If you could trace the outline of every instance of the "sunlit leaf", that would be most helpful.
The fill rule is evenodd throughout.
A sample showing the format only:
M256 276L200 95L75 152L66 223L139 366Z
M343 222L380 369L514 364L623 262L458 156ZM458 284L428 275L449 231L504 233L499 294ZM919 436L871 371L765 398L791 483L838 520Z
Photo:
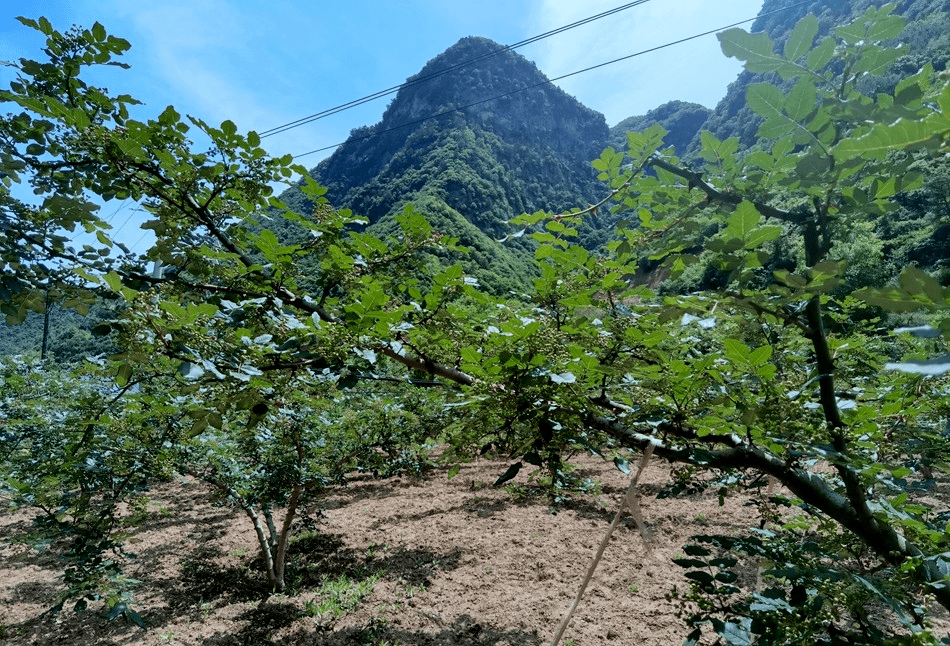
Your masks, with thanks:
M790 61L796 61L809 52L819 28L819 23L817 17L813 14L809 14L804 17L795 25L784 46L784 56Z
M508 467L505 473L496 480L493 486L499 486L515 478L524 464L520 461Z

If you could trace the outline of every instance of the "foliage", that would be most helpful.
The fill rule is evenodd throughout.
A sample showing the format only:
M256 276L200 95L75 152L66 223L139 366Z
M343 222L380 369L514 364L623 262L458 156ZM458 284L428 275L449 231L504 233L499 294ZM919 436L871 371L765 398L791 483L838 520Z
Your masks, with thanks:
M870 96L879 91L892 92L898 81L918 71L929 64L939 71L945 70L948 57L947 38L950 13L942 0L915 0L900 5L896 11L908 20L907 25L889 44L904 43L908 48L889 69L879 70L873 75L866 75L860 80L862 92ZM802 17L811 14L818 18L819 36L832 36L836 27L850 22L881 3L876 0L850 0L846 2L828 3L818 0L783 7L778 3L766 3L750 30L753 33L765 33L778 45L784 44L790 37L796 25ZM762 119L745 101L746 88L751 83L759 82L782 83L768 73L747 69L732 85L703 127L722 140L737 136L744 147L753 147L757 141L756 131ZM677 149L682 157L691 158L700 149L701 143L697 137L688 149Z
M122 502L173 470L200 475L244 509L255 527L272 585L281 589L288 541L300 496L340 479L347 469L364 468L385 472L424 466L423 438L431 432L432 406L421 401L405 406L381 401L350 424L336 390L350 388L382 358L417 365L395 339L414 317L435 317L466 282L460 266L452 265L420 281L417 275L420 251L455 248L409 207L396 217L397 228L386 241L356 230L359 219L325 206L321 188L311 181L303 188L318 208L310 215L294 214L272 197L272 185L306 172L289 158L268 158L255 132L241 137L231 121L215 128L197 119L184 120L172 107L148 122L133 119L134 99L85 84L84 68L113 64L129 43L107 34L100 25L59 34L46 20L21 20L46 35L49 63L20 60L18 80L0 98L21 111L0 120L3 177L0 249L4 284L11 286L1 307L15 320L22 320L44 293L54 289L65 306L83 308L100 297L123 303L92 331L115 337L119 351L92 368L98 380L105 376L117 393L85 404L92 412L69 416L70 424L47 425L29 448L19 442L3 463L3 475L18 492L17 503L40 506L57 532L101 536L87 548L76 540L77 582L64 593L84 608L99 579L120 577L118 561L104 561L102 553L120 549L124 537L114 531ZM108 224L96 216L97 200L130 199L142 203L157 241L144 256L134 258L108 237ZM264 224L281 218L306 234L303 240L284 244ZM36 415L55 415L76 403L52 398L35 402ZM64 234L82 226L97 242L75 251ZM409 422L397 431L384 425L365 435L357 424L396 418ZM9 190L16 183L29 184L39 203L20 202ZM210 151L196 152L188 135L192 129L212 143ZM387 459L373 453L373 443L400 443ZM270 515L275 505L288 505L284 523L278 528ZM48 462L29 458L48 443ZM305 256L311 274L301 277L299 263ZM111 458L102 470L92 452Z
M946 509L916 503L935 471L921 466L946 446L940 437L946 420L947 359L919 360L920 353L939 351L943 341L936 326L918 329L923 339L885 337L868 306L940 312L948 305L946 289L922 271L906 268L897 287L851 290L875 279L864 272L848 275L845 259L864 260L880 251L872 237L853 236L895 209L894 196L921 185L915 158L944 150L950 129L950 89L927 68L899 82L891 94L862 95L863 78L886 70L905 50L880 44L900 33L904 21L876 7L819 42L816 18L803 18L777 53L768 35L729 30L720 36L724 51L743 60L750 71L775 73L785 84L752 83L747 87L747 102L761 117L756 148L740 152L738 139L723 140L702 132L702 168L689 168L661 149L665 132L657 127L629 135L626 157L609 148L595 163L620 212L632 215L610 257L596 257L572 242L578 220L599 206L574 214L537 214L520 219L523 226L545 225L536 256L542 265L531 310L511 311L477 347L461 348L462 370L488 385L481 396L506 423L537 429L522 436L523 463L537 447L558 454L580 440L594 448L654 444L657 456L725 472L763 470L786 486L807 514L779 532L772 554L784 565L775 582L788 596L804 579L837 582L808 595L831 608L841 599L857 613L869 592L911 623L895 629L881 613L824 615L809 633L816 639L864 639L868 621L872 643L883 643L905 630L924 642L930 639L919 611L929 594L948 606ZM630 287L644 249L676 277L695 261L698 250L719 273L717 291L657 299L644 287ZM774 635L802 629L797 614L772 614L767 622L737 624L714 598L722 590L701 587L717 574L691 568L697 602L721 640L747 644L749 631ZM821 557L789 547L812 540ZM870 583L889 572L893 587ZM869 584L855 593L856 576Z
M151 479L170 476L172 460L167 448L175 439L174 411L144 396L135 396L135 401L119 408L116 403L130 392L86 367L72 375L54 366L11 357L0 364L1 417L0 462L2 469L1 486L11 505L29 507L37 512L32 531L19 539L42 551L51 549L65 561L64 590L53 610L61 609L66 601L73 598L75 611L83 611L91 601L104 601L110 619L122 616L142 626L142 619L129 607L130 589L137 582L122 573L121 562L135 557L122 548L138 519L122 512L120 505L145 491ZM142 383L142 394L149 388Z
M859 614L869 592L910 620L902 628L927 641L918 607L926 592L947 605L945 509L914 504L915 486L928 487L919 451L942 430L946 414L944 362L887 361L900 356L901 344L880 338L878 321L863 321L847 293L861 284L847 284L845 257L860 258L852 232L868 219L894 211L892 197L921 183L912 171L914 154L943 149L950 131L950 88L933 85L929 67L897 84L892 93L866 97L857 89L864 76L886 70L905 50L880 44L900 33L904 23L887 9L874 9L815 44L819 22L811 16L800 21L777 54L769 36L730 30L720 35L725 53L742 59L750 72L772 72L787 81L783 88L760 82L747 85L747 104L761 117L756 148L739 154L739 139L722 140L702 132L704 166L698 171L680 165L678 158L655 154L664 132L658 129L630 135L626 161L609 148L597 163L622 210L636 215L608 262L588 257L562 238L567 217L551 219L537 256L552 263L551 279L542 286L558 294L547 310L567 349L575 342L570 394L551 390L544 398L554 416L578 419L582 394L615 413L588 421L623 442L659 442L651 425L663 434L657 453L675 460L726 470L755 468L768 472L791 490L809 514L783 530L771 553L784 567L772 572L780 588L791 594L806 581L835 581L833 586L808 589L809 602L832 607L845 598L858 627L841 615L823 617L805 640L865 639L884 644L892 629L880 614ZM773 639L805 628L797 614L772 613L768 619L736 621L734 606L720 598L740 593L726 565L693 559L687 563L701 617L727 643L750 643L752 633ZM651 308L625 307L651 298L645 290L629 290L620 280L645 247L676 276L695 260L684 253L699 249L721 274L718 292L668 298ZM897 310L946 308L946 291L920 270L904 270L898 289L858 291L865 302ZM770 268L788 229L801 243L801 259L790 268ZM600 345L574 340L595 321L605 331ZM873 574L860 579L862 570L835 573L853 558ZM894 588L869 583L882 573L895 571ZM905 370L930 374L930 379L880 370L887 364ZM815 542L815 554L794 550L802 540ZM564 362L550 366L550 375L563 375ZM868 583L855 594L854 581ZM638 174L648 166L657 176Z
M315 622L322 623L339 619L357 607L362 600L371 593L374 585L382 573L377 573L359 581L354 581L344 574L335 579L325 579L316 594L321 598L319 602L315 599L306 602L305 610L308 615L314 618Z

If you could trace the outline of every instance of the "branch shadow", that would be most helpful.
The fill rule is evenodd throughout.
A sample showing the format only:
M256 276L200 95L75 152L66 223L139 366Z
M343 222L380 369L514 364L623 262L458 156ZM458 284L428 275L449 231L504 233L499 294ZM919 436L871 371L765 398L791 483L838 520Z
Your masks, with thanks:
M430 550L414 548L401 548L382 550L380 556L373 551L369 553L347 547L341 534L314 533L294 541L289 556L287 575L289 587L293 589L310 585L318 585L327 579L334 579L343 576L356 580L361 580L383 572L387 578L401 579L410 584L427 587L430 577L437 571L451 571L459 566L462 550L456 550L447 554L438 554Z
M489 623L480 623L468 615L463 614L449 624L434 616L427 616L438 628L432 632L424 630L409 630L391 626L377 619L362 626L346 627L330 632L312 632L302 628L277 642L264 642L282 646L351 646L357 644L389 644L437 646L490 646L503 644L507 646L533 646L543 643L536 632L515 628L509 628Z

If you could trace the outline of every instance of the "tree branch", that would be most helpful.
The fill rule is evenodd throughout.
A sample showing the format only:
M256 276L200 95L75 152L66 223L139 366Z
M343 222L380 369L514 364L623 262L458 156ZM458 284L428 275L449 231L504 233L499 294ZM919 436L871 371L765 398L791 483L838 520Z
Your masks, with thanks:
M687 180L689 189L698 188L705 194L709 200L735 206L746 200L739 194L722 192L711 185L702 178L702 174L673 165L655 155L650 157L649 164L655 166ZM800 223L802 218L796 213L782 210L755 200L749 200L760 214L790 223Z

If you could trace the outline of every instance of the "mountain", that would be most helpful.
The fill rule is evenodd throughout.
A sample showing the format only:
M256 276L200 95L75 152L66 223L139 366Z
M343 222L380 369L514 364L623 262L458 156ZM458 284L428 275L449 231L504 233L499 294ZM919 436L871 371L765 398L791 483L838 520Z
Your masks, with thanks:
M549 82L532 62L488 39L468 36L429 62L401 88L376 125L355 129L345 144L311 171L311 176L327 188L329 201L337 208L348 208L369 220L373 229L386 231L392 217L411 201L437 228L457 237L472 250L465 269L497 291L524 286L533 272L528 261L533 254L530 240L520 239L500 247L494 241L509 232L508 220L522 213L543 210L556 212L599 200L604 192L590 163L606 145L610 133L603 115L585 106ZM611 229L602 222L590 222L584 229L585 243L592 248L602 244ZM291 190L282 197L289 206L306 211L313 207Z
M664 138L664 145L673 147L678 151L685 150L706 122L713 111L699 104L680 101L671 101L651 110L645 115L628 117L610 129L609 145L616 150L623 150L626 146L626 132L640 132L655 124L660 125L669 132Z

